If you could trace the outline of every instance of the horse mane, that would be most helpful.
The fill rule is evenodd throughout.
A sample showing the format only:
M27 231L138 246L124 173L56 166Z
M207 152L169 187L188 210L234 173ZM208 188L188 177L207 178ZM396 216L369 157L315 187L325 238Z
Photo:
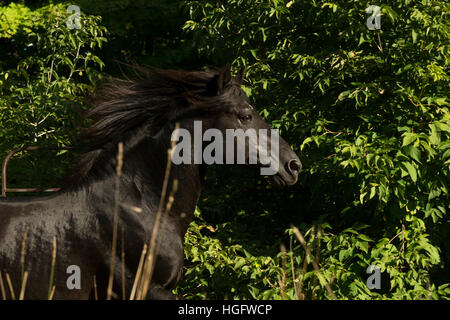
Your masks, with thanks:
M88 99L88 104L92 106L84 115L85 120L90 121L91 125L81 130L80 141L76 144L81 147L82 152L75 168L64 180L65 189L75 188L79 186L88 178L100 177L102 173L110 171L111 161L116 153L117 145L121 140L125 144L144 129L155 135L169 122L190 109L195 109L199 110L216 106L223 106L217 93L216 79L220 78L221 71L191 71L167 70L137 66L132 66L136 79L120 79L111 77L102 83L94 90L94 94Z

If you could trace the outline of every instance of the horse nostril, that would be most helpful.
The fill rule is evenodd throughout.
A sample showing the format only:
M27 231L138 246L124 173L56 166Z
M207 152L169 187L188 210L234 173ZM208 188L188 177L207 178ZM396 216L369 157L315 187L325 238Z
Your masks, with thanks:
M301 170L302 166L299 160L295 159L293 159L288 162L288 168L291 174L297 173L298 174Z

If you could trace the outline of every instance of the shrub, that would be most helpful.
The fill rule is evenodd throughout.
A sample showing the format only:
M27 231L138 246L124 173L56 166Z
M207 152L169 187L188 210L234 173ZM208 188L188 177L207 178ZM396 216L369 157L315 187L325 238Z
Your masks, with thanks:
M76 132L76 128L79 124L77 113L83 106L83 97L91 90L93 82L100 78L99 69L103 68L103 63L94 51L106 41L105 35L106 29L100 25L101 17L81 14L82 29L69 29L65 24L70 15L66 11L67 5L49 5L33 10L22 4L12 3L8 6L0 7L0 40L2 44L0 50L2 58L0 62L0 155L2 159L12 149L26 145L44 145L61 146L69 144ZM45 156L47 163L39 164L36 155L30 154L11 162L8 179L13 186L17 179L19 186L43 186L55 181L54 175L61 176L64 170L60 157ZM50 174L45 175L38 170L50 170Z
M304 203L299 210L306 222L301 228L304 232L325 223L321 237L320 266L327 282L332 282L336 297L355 299L380 298L393 299L450 298L450 290L447 283L449 256L449 211L450 151L449 77L450 45L449 4L434 0L414 1L385 1L381 8L381 30L369 30L366 25L366 3L357 1L315 1L311 2L278 0L256 1L230 0L225 3L214 1L185 1L191 17L184 27L198 42L199 53L217 63L231 60L235 68L247 66L247 91L261 111L301 155L304 166L301 182L294 197ZM372 264L379 266L388 284L383 291L367 290L365 269ZM317 293L313 280L305 291L318 297L328 297L322 283ZM296 258L304 259L304 252L294 251ZM224 248L232 262L236 254ZM292 222L299 224L298 219L292 217ZM209 251L197 254L207 256ZM262 273L264 269L253 267Z

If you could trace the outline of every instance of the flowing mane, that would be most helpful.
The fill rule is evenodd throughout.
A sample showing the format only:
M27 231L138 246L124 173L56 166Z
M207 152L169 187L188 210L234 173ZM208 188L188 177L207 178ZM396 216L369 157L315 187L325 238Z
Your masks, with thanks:
M92 123L89 127L82 129L79 146L84 150L79 158L78 164L65 181L66 188L77 187L88 178L98 177L105 171L109 170L107 162L115 157L118 142L122 141L126 144L145 130L152 135L156 134L168 123L192 111L206 110L206 105L210 111L217 110L214 106L223 107L217 94L217 90L214 79L220 76L220 72L212 71L194 71L165 70L154 68L146 68L137 66L132 68L137 76L136 80L111 78L100 85L89 100L91 107L84 115L85 119ZM97 166L97 162L103 164Z

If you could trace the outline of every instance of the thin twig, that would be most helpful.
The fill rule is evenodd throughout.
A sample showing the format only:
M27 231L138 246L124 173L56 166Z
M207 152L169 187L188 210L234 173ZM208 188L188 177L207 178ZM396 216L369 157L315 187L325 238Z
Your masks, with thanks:
M120 195L120 178L122 173L123 159L123 144L121 141L118 145L118 150L117 161L115 182L114 189L114 206L113 229L112 250L111 254L109 278L107 290L107 300L111 300L112 294L114 274L115 261L116 257L117 235L118 221L118 217L120 201L119 197Z
M160 229L163 230L165 226L167 218L167 217L172 207L175 198L174 196L178 189L178 180L174 179L172 187L166 206L165 210L162 216L161 225ZM159 251L161 243L161 239L157 240L159 239L157 237L155 253L155 257L156 257ZM156 263L156 259L155 258L154 263Z
M21 246L21 260L20 258L21 266L21 282L23 281L25 270L25 258L26 242L29 229L28 225L25 230Z
M19 300L24 300L24 296L26 288L26 286L28 278L28 274L29 274L27 270L24 274L23 280L22 281L20 293L19 298Z
M175 147L175 141L171 140L171 146L167 153L167 162L159 204L150 240L148 253L144 263L142 283L137 291L137 299L141 300L146 298L149 288L153 273L154 265L155 267L157 253L159 248L159 244L157 241L158 234L160 227L160 223L162 215L169 210L174 200L174 195L178 186L178 180L173 180L172 189L169 196L165 211L163 208L166 197L170 174L172 161L172 153ZM179 129L179 123L176 123L175 130Z
M2 299L5 300L7 300L5 287L4 284L2 277L2 274L0 270L0 291L2 295Z
M51 84L52 77L54 66L56 50L56 46L55 46L53 51L51 65L50 70L48 74L48 84L47 86L45 95L48 96L48 92Z
M172 185L172 189L170 193L164 213L158 210L159 213L155 221L155 225L153 229L152 235L149 246L149 250L147 256L147 258L144 264L143 281L142 286L140 292L139 299L145 299L147 295L152 277L153 275L154 267L156 263L156 258L158 254L160 245L160 241L158 241L158 237L159 229L163 229L165 222L165 218L168 214L174 201L174 194L176 193L178 186L178 180L174 180ZM170 170L167 172L169 177L170 174ZM165 190L163 195L165 199ZM162 216L161 224L160 222Z
M319 265L320 251L320 247L321 245L320 240L321 230L319 225L319 230L317 230L316 235L316 252L315 261L317 265ZM315 277L313 281L313 289L312 300L314 300L316 299L316 295L314 290L315 286L316 288L318 277Z
M273 285L267 277L264 278L267 282L273 289L277 289L277 288L274 284Z
M12 283L10 277L8 273L6 273L6 279L9 287L12 300L16 300L15 297L15 295Z
M428 292L427 300L432 300L432 292L430 283L430 279L427 275L426 280L426 288Z
M97 286L96 275L93 276L94 288L94 299L97 300L98 300L98 295Z
M120 205L122 208L130 210L136 213L141 213L143 212L142 208L137 207L135 206L129 205L125 203L120 203Z
M291 265L291 271L294 287L294 292L297 299L297 300L301 300L300 299L298 291L298 287L297 280L295 274L295 263L293 257L293 240L291 235L290 240L290 249L289 253Z
M54 295L56 286L53 286L51 290L51 292L49 296L48 300L53 300Z
M74 59L75 64L74 66L74 70L71 70L69 77L67 78L67 82L69 82L73 75L73 74L76 70L75 71L75 66L77 62L79 55L81 46L81 42L78 46L76 56Z
M126 300L126 296L125 277L125 251L124 247L125 245L125 241L124 230L122 226L121 235L122 235L121 240L122 245L121 250L121 257L122 281L122 299L125 300Z
M380 31L377 32L378 38L378 43L379 43L378 47L381 52L383 52L383 48L381 43L380 32Z
M52 294L53 286L55 265L56 259L56 252L57 248L56 237L53 237L52 252L52 258L50 275L48 293L48 299L51 300L50 298Z
M301 272L301 276L299 286L299 290L300 300L304 300L306 299L306 295L302 292L304 283L305 277L307 270L308 264L308 260L305 252L305 255L303 263L303 267Z
M144 246L142 250L141 257L139 263L138 268L136 272L135 278L130 296L130 300L134 300L137 287L138 283L140 282L142 271L144 260L146 256L147 250L147 244L144 244Z
M279 275L278 277L278 281L279 283L281 296L283 300L287 300L286 291L286 249L284 245L282 243L280 246L280 249L282 253L281 257L282 263L282 274L281 279Z
M399 232L399 233L394 236L394 237L389 240L388 244L389 244L400 235L403 233L401 232Z
M405 227L403 223L402 226L402 240L401 253L404 254L405 246Z

